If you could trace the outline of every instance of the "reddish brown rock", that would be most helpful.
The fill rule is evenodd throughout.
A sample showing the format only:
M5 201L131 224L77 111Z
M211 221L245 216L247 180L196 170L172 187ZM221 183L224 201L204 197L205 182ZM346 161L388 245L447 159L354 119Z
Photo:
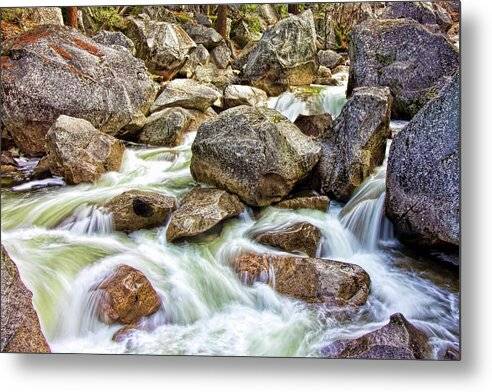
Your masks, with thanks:
M331 260L291 256L282 256L266 254L245 253L238 256L233 262L234 269L244 283L249 284L259 281L270 284L278 292L311 303L321 303L329 306L344 307L362 306L366 301L370 290L370 277L360 266Z
M332 123L332 118L330 114L326 113L326 114L307 116L299 116L294 123L305 135L310 136L317 138L321 138L330 130Z
M107 324L112 324L118 322L124 324L132 324L137 322L143 317L148 316L156 312L161 307L161 302L157 293L143 273L132 267L125 265L119 265L112 274L111 274L98 285L95 291L97 298L97 309L100 320Z
M321 237L321 232L317 227L307 222L300 222L289 226L263 232L254 236L255 240L263 244L279 248L288 252L303 253L311 257L315 257L317 252Z
M327 196L321 195L311 195L307 194L305 195L296 195L290 198L284 200L274 205L274 206L279 208L294 209L300 209L304 208L311 209L316 209L322 211L327 211L329 206L330 200Z
M32 294L25 286L20 277L17 267L2 245L1 250L1 329L0 352L7 352L34 353L50 353L50 348L44 336L40 325L38 316L33 307L32 300Z

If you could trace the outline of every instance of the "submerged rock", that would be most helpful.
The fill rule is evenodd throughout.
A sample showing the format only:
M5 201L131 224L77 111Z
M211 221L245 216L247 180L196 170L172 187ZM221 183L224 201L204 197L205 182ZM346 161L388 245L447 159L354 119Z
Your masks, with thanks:
M265 254L246 253L239 256L233 261L233 265L241 280L245 283L250 284L259 281L272 285L277 292L311 303L321 303L328 306L343 307L350 307L363 305L367 299L370 287L370 277L360 266L331 260L291 256L284 256Z
M278 22L274 27L264 33L261 39L249 55L243 71L243 77L253 85L266 91L269 95L276 96L286 90L289 86L308 85L312 83L316 77L318 66L316 48L316 34L312 12L308 10L298 16L291 16Z
M134 42L137 56L145 61L148 68L154 73L162 76L167 80L171 79L180 69L185 63L192 49L196 47L196 43L192 40L183 28L176 24L152 20L145 15L140 15L144 17L131 17L128 18L129 25L127 31L128 36Z
M317 138L322 138L330 131L332 124L333 120L329 112L324 114L307 116L301 115L298 117L294 123L305 135L310 136Z
M175 208L175 198L156 192L134 190L130 190L119 195L108 201L104 206L108 212L112 214L113 225L116 231L125 231L129 232L142 229L147 229L164 225L168 217Z
M432 355L432 351L428 342L428 338L425 333L418 329L405 319L401 313L391 315L389 323L377 330L366 334L356 339L338 341L322 349L322 356L331 358L386 359L430 359Z
M300 194L298 195L294 195L290 197L275 204L274 206L279 208L296 209L303 209L301 208L314 209L319 210L324 212L328 209L330 201L328 197L323 195L311 194Z
M175 79L166 83L163 90L156 100L153 104L151 110L153 112L168 107L179 107L204 111L211 107L214 102L221 98L222 94L217 89L212 86L200 83L194 80L188 79Z
M243 85L228 85L224 91L224 106L227 108L243 105L258 106L266 106L268 98L266 92L260 89L254 87Z
M325 133L322 139L322 155L313 175L314 181L322 193L343 201L347 201L353 192L373 170L377 166L381 165L384 159L387 139L392 135L389 126L391 107L391 97L388 88L365 87L356 89L343 108L341 113L335 120L329 132Z
M22 281L17 267L7 253L2 244L1 249L1 328L0 352L7 352L34 353L50 353L50 348L42 331L38 316L32 304L32 294L26 287Z
M281 227L277 229L270 230L254 235L254 238L257 242L279 248L285 251L293 253L299 252L315 258L321 237L321 232L317 227L307 222L300 222L285 227Z
M388 160L386 190L386 214L393 222L398 233L403 240L422 245L450 246L459 246L460 237L460 77L458 72L449 84L441 91L439 96L427 104L395 137L392 143Z
M365 86L388 86L394 99L392 111L394 117L410 119L430 100L434 97L443 83L442 79L453 74L459 66L459 54L456 48L448 41L444 35L433 33L414 20L404 19L369 20L355 27L352 31L349 51L350 61L350 72L347 93L351 94L356 87Z
M191 172L195 180L216 186L236 194L248 204L255 206L266 206L287 196L297 182L309 173L319 159L320 146L305 135L285 117L273 109L245 106L238 106L227 110L201 125L192 146Z
M91 123L85 120L61 115L46 134L46 146L48 165L52 174L61 176L70 184L78 184L84 182L93 182L100 178L105 172L119 170L125 149L121 141L94 128Z
M236 196L225 191L213 188L195 188L186 195L180 203L179 207L173 214L166 233L167 241L173 241L188 237L192 237L206 232L224 220L238 215L243 211L245 207Z
M97 302L96 305L99 319L106 324L120 323L125 324L133 324L139 321L143 317L148 316L156 312L161 306L160 298L157 293L143 273L136 269L127 265L119 265L113 272L100 283L94 290Z
M48 130L61 114L87 120L102 132L115 133L136 118L146 113L155 97L155 85L149 77L143 62L135 58L128 52L99 44L76 30L62 26L41 26L3 44L3 55L0 62L1 72L2 96L1 117L6 129L10 132L17 146L25 153L31 155L40 155L44 153L44 138Z

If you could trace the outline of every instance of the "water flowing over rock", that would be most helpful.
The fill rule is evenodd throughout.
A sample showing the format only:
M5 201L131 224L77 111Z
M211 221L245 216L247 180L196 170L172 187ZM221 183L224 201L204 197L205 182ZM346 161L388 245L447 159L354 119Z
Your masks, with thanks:
M317 138L323 138L327 132L329 132L332 126L333 121L331 115L327 113L324 114L308 116L301 115L296 119L294 123L305 135L310 136Z
M303 208L320 210L321 211L327 211L330 201L328 197L323 195L311 194L303 194L301 193L290 197L275 204L274 206L279 208L294 209L303 209Z
M278 201L287 196L297 182L307 175L319 159L320 146L304 134L286 118L273 109L244 106L237 106L221 113L216 117L202 124L199 129L192 146L191 172L195 180L216 186L236 194L246 203L255 206L264 206Z
M32 155L44 154L44 138L48 130L61 114L88 120L102 132L113 134L136 118L146 113L155 97L155 85L149 77L142 61L133 57L128 51L118 50L99 44L75 30L62 26L49 25L30 31L3 45L5 55L1 57L2 104L1 109L2 120L7 130L11 133L16 144L23 152Z
M243 85L228 85L224 91L224 104L226 108L229 108L242 105L259 106L266 106L268 98L266 92L260 89L254 87Z
M191 39L183 28L176 24L152 20L147 17L138 18L128 17L129 25L127 32L128 36L134 42L137 56L145 61L148 68L154 73L162 76L168 80L174 76L186 62L192 49L196 47L195 42Z
M173 214L166 233L167 241L174 241L182 238L195 236L206 232L211 229L224 220L238 215L243 211L245 207L240 201L238 197L222 190L211 188L195 188L181 200L179 207Z
M143 317L148 316L156 312L161 306L161 302L157 293L143 273L136 269L127 265L120 265L94 289L95 298L97 299L97 309L98 315L101 321L107 324L119 323L126 324L132 324L137 322Z
M336 52L332 50L320 50L318 53L318 58L319 64L324 66L330 69L334 68L339 65L343 64L344 60L342 56Z
M291 256L284 256L265 254L246 253L237 257L233 262L234 268L243 282L249 284L259 281L272 285L277 292L311 303L322 303L329 306L340 307L350 307L363 305L366 301L370 290L370 277L360 266L331 260Z
M439 96L427 104L395 138L391 146L388 162L387 177L386 213L393 222L402 239L425 245L459 245L460 235L460 146L460 76L458 72L449 84L444 87Z
M147 229L164 225L168 217L175 208L176 203L174 198L160 193L147 191L131 190L123 193L109 200L104 206L107 211L112 214L112 218L114 229L118 231L125 231L129 232L142 229Z
M388 88L363 87L355 90L350 98L343 108L341 114L336 118L330 131L327 132L322 140L322 155L318 165L312 177L322 193L343 201L347 201L353 192L373 170L377 166L381 165L384 159L386 147L386 140L390 137L391 133L389 126L391 107L391 97Z
M418 329L412 324L406 320L402 314L398 313L392 315L388 324L377 330L366 334L356 339L338 341L322 349L322 355L331 358L386 359L427 359L431 358L431 351L426 334Z
M7 352L36 353L50 353L50 348L41 329L38 316L32 304L32 294L25 286L20 277L17 267L2 245L1 250L1 330L0 352Z
M369 20L355 27L352 31L349 51L350 61L350 72L347 93L351 94L354 88L362 86L388 86L394 99L392 111L394 117L410 119L431 99L435 96L443 83L442 79L453 74L459 66L459 55L457 49L441 34L432 33L422 25L415 21L406 19L394 19L392 20Z
M123 48L127 49L130 53L135 54L135 46L132 40L125 36L122 32L116 31L108 31L104 30L99 32L99 33L92 37L93 40L101 45L110 46L116 49Z
M424 25L428 25L432 26L438 25L443 32L446 32L452 24L452 20L445 10L441 7L434 5L437 9L433 9L433 4L428 2L419 2L404 1L400 2L394 2L384 9L380 18L387 19L412 19Z
M111 136L98 131L88 121L62 115L55 122L46 135L46 148L48 165L52 174L62 176L70 184L76 184L84 182L93 182L100 178L105 172L119 170L125 148L122 142Z
M315 80L318 67L316 48L316 34L312 12L308 10L298 16L291 16L278 22L273 28L265 32L260 40L249 56L243 72L244 79L249 81L254 86L263 89L270 95L275 96L286 90L289 86L298 85L308 85Z
M254 235L254 238L257 242L279 248L287 252L294 253L303 253L311 257L316 257L317 250L321 239L321 232L317 227L307 222L300 222L286 227L282 227L272 230L270 230Z
M163 108L170 107L181 107L189 109L195 109L205 112L216 101L222 97L222 95L215 87L197 82L197 81L189 79L175 79L166 83L163 90L152 106L151 111L154 112Z

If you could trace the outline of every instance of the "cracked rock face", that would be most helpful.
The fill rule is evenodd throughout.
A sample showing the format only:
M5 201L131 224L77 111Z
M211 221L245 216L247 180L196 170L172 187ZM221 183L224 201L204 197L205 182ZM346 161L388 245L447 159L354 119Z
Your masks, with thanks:
M85 119L102 132L113 134L148 111L156 93L155 84L149 77L143 62L132 56L130 52L99 44L75 30L67 27L50 25L33 29L3 44L4 54L1 58L2 105L1 110L2 121L19 148L28 155L40 155L44 153L44 138L48 130L60 115L65 115Z
M46 144L47 160L50 171L54 175L62 176L68 184L77 184L85 182L93 182L97 180L106 172L119 170L125 149L121 141L94 128L91 123L85 120L61 115L46 134Z
M386 214L393 222L402 239L422 245L445 245L458 246L460 237L460 159L459 155L460 119L460 77L458 72L449 84L444 87L439 96L427 104L394 138L389 154L387 171Z
M393 97L392 114L395 118L411 119L428 101L435 97L447 77L452 76L459 66L459 52L443 34L432 32L422 25L412 19L386 19L382 20L369 20L358 25L352 30L349 50L350 64L350 71L347 92L349 96L355 88L363 86L388 86Z
M272 285L277 292L311 303L319 303L335 307L354 307L362 305L366 302L370 288L370 279L366 271L357 265L325 259L267 254L244 253L233 259L233 266L242 281L248 285L258 281Z
M265 206L281 200L287 196L297 182L306 176L319 160L320 145L306 136L284 116L272 109L247 106L238 106L227 110L201 125L192 146L191 172L195 180L221 188L238 195L242 201L254 206Z
M245 206L240 201L238 197L225 191L213 188L195 188L184 197L178 208L173 214L166 233L168 241L174 241L178 239L195 236L206 232L214 227L226 219L239 215L244 210Z

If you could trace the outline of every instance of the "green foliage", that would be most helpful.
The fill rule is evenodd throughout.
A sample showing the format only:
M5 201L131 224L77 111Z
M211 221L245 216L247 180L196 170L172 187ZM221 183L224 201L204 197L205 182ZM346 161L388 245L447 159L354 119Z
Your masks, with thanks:
M9 22L19 22L25 14L26 13L26 9L20 8L4 8L0 9L0 20L3 20Z
M258 5L256 4L241 4L240 9L241 12L246 13L256 13L257 11Z
M261 35L261 26L260 21L258 16L254 15L246 15L244 19L251 33L260 33Z
M91 14L94 20L101 28L113 30L121 30L125 29L126 25L126 21L118 12L117 7L91 7Z

